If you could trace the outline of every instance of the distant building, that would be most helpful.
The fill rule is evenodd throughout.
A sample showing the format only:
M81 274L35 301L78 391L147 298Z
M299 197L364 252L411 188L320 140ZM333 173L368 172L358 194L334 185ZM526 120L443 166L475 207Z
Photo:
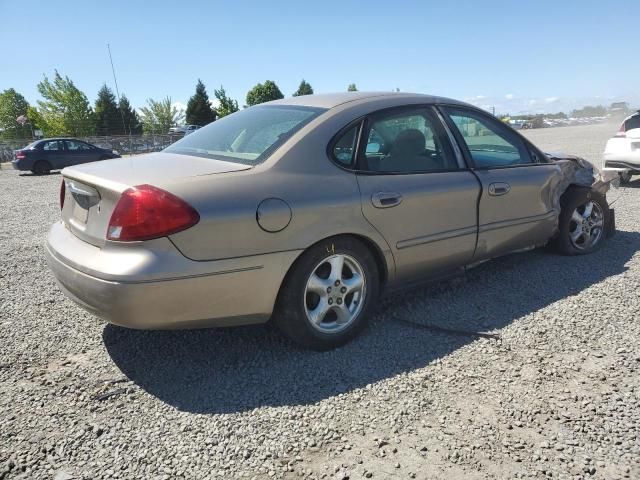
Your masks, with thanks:
M615 102L611 104L610 108L610 112L613 113L626 113L629 109L629 107L628 102Z

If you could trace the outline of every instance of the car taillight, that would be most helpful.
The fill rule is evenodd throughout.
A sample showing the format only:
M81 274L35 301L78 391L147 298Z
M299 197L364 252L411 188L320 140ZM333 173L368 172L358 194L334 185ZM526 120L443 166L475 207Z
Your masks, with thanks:
M623 121L618 131L615 136L618 137L626 137L626 132L625 127L626 121Z
M162 189L149 185L142 185L124 190L112 214L107 231L107 239L118 241L135 241L148 240L173 234L191 227L199 222L200 216L196 210L180 198Z
M59 197L60 203L60 209L62 210L64 206L64 202L66 193L66 187L65 182L66 181L62 180L60 188L60 194L59 192L60 199Z
M17 151L16 154L16 159L22 159L26 158L26 153L22 151Z

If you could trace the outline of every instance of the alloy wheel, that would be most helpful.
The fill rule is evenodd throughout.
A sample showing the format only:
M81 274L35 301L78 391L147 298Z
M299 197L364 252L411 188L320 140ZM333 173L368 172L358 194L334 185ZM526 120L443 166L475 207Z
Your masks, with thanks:
M587 250L596 245L602 239L604 228L604 215L601 207L597 202L589 201L584 204L577 207L574 211L571 217L569 229L569 234L571 243L577 250Z
M321 333L330 334L342 331L352 324L362 309L366 293L366 280L362 266L355 258L344 254L336 254L326 258L316 265L307 281L304 296L304 305L307 318L312 327Z

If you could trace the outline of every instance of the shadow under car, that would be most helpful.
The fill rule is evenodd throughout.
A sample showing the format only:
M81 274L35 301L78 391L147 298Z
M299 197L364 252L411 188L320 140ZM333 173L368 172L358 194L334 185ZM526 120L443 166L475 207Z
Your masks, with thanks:
M589 287L626 270L625 265L640 248L640 233L619 231L600 250L588 256L564 257L538 250L497 259L469 271L463 281L448 281L392 295L382 302L364 333L344 347L324 353L302 350L286 340L269 325L220 329L180 331L139 331L108 325L103 330L104 344L114 362L128 378L150 394L180 410L201 413L219 413L240 412L263 406L305 405L422 367L477 339L475 335L453 335L442 330L488 331L497 330L528 314L535 312L567 296L579 294ZM422 329L393 319L433 325L436 329Z

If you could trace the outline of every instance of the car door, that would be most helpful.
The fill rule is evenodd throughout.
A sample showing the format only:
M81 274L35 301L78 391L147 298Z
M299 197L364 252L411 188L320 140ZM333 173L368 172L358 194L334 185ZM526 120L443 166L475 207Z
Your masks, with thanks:
M68 157L68 165L75 165L85 163L92 161L91 149L88 144L75 140L65 140L66 149Z
M440 107L470 164L482 185L482 193L479 204L479 226L478 245L474 257L474 261L493 257L513 251L546 243L555 231L559 212L554 208L553 196L560 178L560 168L538 152L515 132L493 117L475 109L455 106Z
M64 168L66 166L67 156L64 148L64 144L62 140L50 140L43 143L42 148L42 154L41 152L42 159L48 162L53 170Z
M468 263L472 258L476 243L477 227L477 204L480 188L476 177L461 164L454 152L437 114L430 106L412 106L378 112L368 117L363 123L357 162L357 179L361 195L362 211L367 220L384 236L391 248L396 263L396 280L411 281L427 276L434 276ZM344 155L344 151L337 151L337 155Z

